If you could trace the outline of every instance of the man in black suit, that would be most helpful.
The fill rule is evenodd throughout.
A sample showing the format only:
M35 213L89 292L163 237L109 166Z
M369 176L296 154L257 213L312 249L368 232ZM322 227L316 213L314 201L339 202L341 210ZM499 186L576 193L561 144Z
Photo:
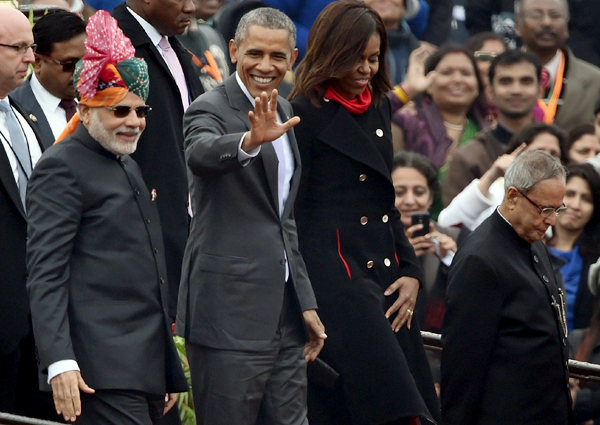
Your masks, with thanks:
M147 129L141 137L139 149L132 156L140 166L146 186L157 191L157 204L162 224L169 285L169 314L174 320L176 307L183 255L187 239L189 219L187 206L188 202L188 185L184 155L182 122L185 109L203 90L199 77L199 69L192 63L192 56L174 36L182 34L193 18L194 6L192 0L129 0L115 8L112 13L126 36L130 38L136 50L136 56L146 60L151 82L148 104L160 106L160 115L148 120Z
M447 308L442 335L443 347L441 366L441 398L444 425L518 425L565 425L574 423L570 396L564 296L556 281L547 249L541 241L548 227L556 223L556 216L564 211L565 171L559 160L545 152L536 150L521 154L506 171L504 184L506 193L503 202L494 213L473 232L458 251L450 270L447 292Z
M34 40L29 22L22 13L15 9L0 6L0 138L2 146L0 152L0 321L0 404L1 412L15 412L15 401L20 359L23 354L21 347L30 331L29 320L29 308L26 290L27 274L25 260L27 222L24 204L26 183L32 169L41 155L42 149L25 111L12 99L7 95L23 83L29 64L34 62L33 46Z
M34 71L24 84L11 93L11 97L19 102L29 114L29 118L35 121L40 131L44 147L49 148L59 136L76 110L75 94L73 84L73 74L77 61L81 59L86 52L85 43L85 24L76 14L62 10L58 10L49 13L40 18L33 28L34 41L37 45L34 65Z
M68 420L83 424L156 424L176 401L176 392L187 390L187 385L171 335L171 322L167 314L168 292L162 231L154 197L145 185L139 167L128 155L134 152L146 122L145 117L150 108L144 104L148 94L148 76L145 61L133 57L134 49L107 13L102 11L91 17L88 26L88 50L101 54L91 55L75 73L80 114L73 120L82 119L73 134L49 148L39 162L28 185L27 206L29 217L27 259L29 273L28 288L40 369L51 386L57 412ZM107 50L102 37L111 37L113 41Z
M185 114L186 156L190 170L193 216L190 237L186 249L178 309L177 332L186 337L186 348L190 364L198 424L249 425L256 423L287 425L306 424L306 360L314 360L323 346L324 329L315 311L316 302L304 263L299 252L293 207L300 179L300 158L292 127L298 123L289 103L277 95L277 88L296 58L295 28L289 18L275 9L260 8L246 14L241 20L234 40L230 41L230 53L238 71L221 85L197 99Z

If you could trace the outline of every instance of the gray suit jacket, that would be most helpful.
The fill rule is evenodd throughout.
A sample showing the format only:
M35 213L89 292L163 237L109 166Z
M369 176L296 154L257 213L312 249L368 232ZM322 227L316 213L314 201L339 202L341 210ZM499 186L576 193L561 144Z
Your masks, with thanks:
M13 99L20 103L23 108L25 109L30 120L32 120L39 130L40 137L42 144L45 149L49 147L56 141L48 121L31 88L31 75L23 85L13 91L10 95Z
M286 256L299 307L303 311L316 308L316 302L298 246L293 207L300 179L300 158L293 130L288 133L296 165L284 211L281 220L278 211L277 172L278 159L271 143L264 143L258 156L241 165L238 158L238 146L244 132L250 129L248 113L253 107L232 76L221 85L198 98L187 111L184 118L186 157L190 172L189 179L194 215L184 259L178 305L177 332L190 342L220 349L262 350L275 336L282 306L285 282ZM291 104L279 97L278 110L282 120L286 121L292 114Z

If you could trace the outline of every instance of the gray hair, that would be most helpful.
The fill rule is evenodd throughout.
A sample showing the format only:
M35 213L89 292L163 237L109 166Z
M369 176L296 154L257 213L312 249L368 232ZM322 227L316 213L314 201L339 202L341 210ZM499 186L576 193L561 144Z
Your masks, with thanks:
M289 42L292 51L296 45L296 27L289 17L277 9L266 7L265 7L252 10L244 15L239 22L234 37L234 41L238 47L240 46L247 36L250 27L254 25L270 29L280 29L287 30L289 34Z
M515 23L519 18L520 12L522 5L526 0L515 0L514 3L514 15ZM563 4L565 11L565 16L567 21L569 21L570 17L569 6L567 0L558 0Z
M545 180L557 178L566 181L566 171L559 159L544 151L538 150L532 150L519 155L508 168L505 174L504 185L505 193L510 187L514 187L525 194L529 193L537 183Z

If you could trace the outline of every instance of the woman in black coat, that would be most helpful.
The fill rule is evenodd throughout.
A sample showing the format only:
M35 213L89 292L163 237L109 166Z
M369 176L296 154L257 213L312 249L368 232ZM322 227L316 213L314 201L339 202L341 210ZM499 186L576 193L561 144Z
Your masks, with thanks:
M295 128L302 161L302 181L295 209L300 246L318 302L320 315L327 331L328 339L320 357L341 375L336 386L332 391L309 381L308 405L310 425L329 424L403 424L439 420L439 408L417 323L412 318L422 273L413 250L404 233L399 214L394 205L394 191L390 175L392 166L391 109L385 94L391 87L385 65L387 42L385 29L379 16L369 7L357 0L335 1L325 8L316 21L309 36L307 55L297 69L292 105L301 122Z

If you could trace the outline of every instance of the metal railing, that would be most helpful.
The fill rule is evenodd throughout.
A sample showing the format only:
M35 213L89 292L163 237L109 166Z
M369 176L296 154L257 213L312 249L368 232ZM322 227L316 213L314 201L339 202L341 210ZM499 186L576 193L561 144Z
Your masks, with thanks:
M573 360L569 360L568 363L569 373L570 377L589 381L600 382L600 365ZM422 338L426 349L433 351L441 352L442 348L441 335L425 331L421 331Z

